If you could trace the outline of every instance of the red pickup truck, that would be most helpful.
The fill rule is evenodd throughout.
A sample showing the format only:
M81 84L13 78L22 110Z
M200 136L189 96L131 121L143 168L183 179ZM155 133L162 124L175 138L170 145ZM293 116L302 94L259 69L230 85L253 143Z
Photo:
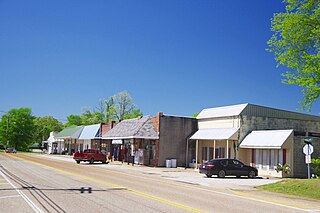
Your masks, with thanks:
M77 164L80 164L81 161L87 161L91 164L92 164L96 161L100 161L105 164L106 162L107 164L107 156L99 151L100 150L92 149L87 149L82 152L78 152L74 153L73 159L75 160Z

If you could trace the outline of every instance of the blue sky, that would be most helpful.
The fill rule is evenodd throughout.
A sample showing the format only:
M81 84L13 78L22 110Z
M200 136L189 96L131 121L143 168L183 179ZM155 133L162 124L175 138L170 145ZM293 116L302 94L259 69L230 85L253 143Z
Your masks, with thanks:
M105 0L83 1L85 0L52 1L32 0L26 1L10 0L0 0L0 68L1 72L0 95L0 111L6 111L12 108L31 107L35 116L50 115L64 121L69 114L81 114L81 107L86 106L92 107L97 105L100 98L107 98L123 90L127 90L143 113L154 115L159 111L169 114L182 115L192 115L204 108L242 103L249 103L294 111L300 108L298 101L303 98L300 87L281 84L281 73L287 70L283 67L277 68L273 54L266 51L267 41L271 37L270 20L274 13L284 11L285 5L278 1L266 0L262 1L248 0L243 1L219 0L204 0L200 1L182 0L109 1ZM318 115L320 108L316 103L310 113Z

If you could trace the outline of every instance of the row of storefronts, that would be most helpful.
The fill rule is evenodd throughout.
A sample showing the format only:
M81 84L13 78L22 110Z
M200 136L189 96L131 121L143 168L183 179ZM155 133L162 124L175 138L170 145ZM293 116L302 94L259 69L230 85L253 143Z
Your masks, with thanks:
M312 157L320 157L320 117L249 104L240 104L228 106L203 109L196 118L165 115L159 112L155 117L149 116L120 121L120 123L103 124L75 127L69 127L58 133L52 134L48 140L48 154L69 154L89 148L99 149L107 154L111 160L121 161L152 166L165 166L166 159L177 159L177 166L186 167L191 166L196 168L201 162L217 158L236 158L251 166L258 168L260 175L302 177L306 175L306 168L302 151L304 137L312 137L315 150ZM288 174L276 173L275 168L277 164L288 164L292 171Z

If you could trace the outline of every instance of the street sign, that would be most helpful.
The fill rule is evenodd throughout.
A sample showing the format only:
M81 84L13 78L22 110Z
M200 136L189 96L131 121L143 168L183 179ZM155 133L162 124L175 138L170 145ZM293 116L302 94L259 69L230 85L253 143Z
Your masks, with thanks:
M310 144L306 144L303 148L303 153L306 155L311 155L313 152L313 146Z
M310 164L311 162L311 155L305 155L305 162L306 164Z
M306 143L310 143L309 144L312 142L312 138L308 137L306 138L304 138L304 142Z
M308 166L308 179L310 179L310 167L311 159L311 155L313 152L313 147L310 142L307 141L307 143L303 148L303 152L306 156L305 157L305 162Z

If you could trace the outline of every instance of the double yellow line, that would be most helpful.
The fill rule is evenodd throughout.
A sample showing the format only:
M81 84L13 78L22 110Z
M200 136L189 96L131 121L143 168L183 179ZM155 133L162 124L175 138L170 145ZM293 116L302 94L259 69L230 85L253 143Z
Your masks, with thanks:
M198 213L207 212L193 207L178 203L159 197L155 196L142 192L132 189L131 189L107 182L83 175L78 174L70 172L53 167L49 166L39 163L28 160L15 156L10 155L10 157L12 157L18 159L37 165L60 172L61 173L72 176L82 178L82 179L92 181L101 184L117 189L122 189L127 191L135 195L153 200L159 202L172 206L182 209L192 212Z

